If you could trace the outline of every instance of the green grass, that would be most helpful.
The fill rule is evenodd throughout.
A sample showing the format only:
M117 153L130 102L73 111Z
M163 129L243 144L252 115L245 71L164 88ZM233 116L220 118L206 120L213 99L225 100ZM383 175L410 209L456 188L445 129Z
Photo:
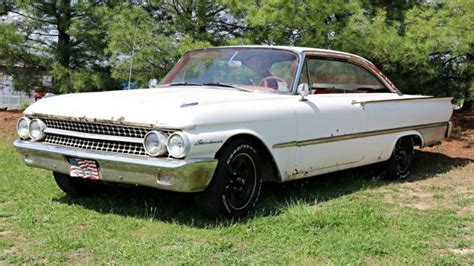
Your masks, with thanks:
M287 184L273 184L265 186L258 207L248 218L232 221L217 221L205 219L193 208L191 195L166 192L138 187L109 187L103 193L91 198L75 198L67 196L57 188L49 171L25 167L12 147L0 147L0 264L61 263L114 263L127 264L191 263L317 264L474 264L474 253L452 253L453 249L474 249L474 215L470 212L458 214L473 202L454 193L460 175L472 175L474 166L472 161L423 152L418 154L412 179L402 183L379 180L373 167L366 167ZM404 203L416 203L427 198L435 204L435 208L421 209L406 207ZM404 191L431 193L429 197L404 196ZM474 181L459 184L474 192ZM435 177L446 181L439 185L431 184ZM417 185L426 182L430 184Z

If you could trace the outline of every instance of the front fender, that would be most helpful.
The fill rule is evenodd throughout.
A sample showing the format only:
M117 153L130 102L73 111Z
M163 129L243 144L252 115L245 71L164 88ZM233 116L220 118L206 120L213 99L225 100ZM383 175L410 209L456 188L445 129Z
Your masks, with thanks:
M215 155L228 140L234 136L241 135L249 135L254 137L260 140L265 146L270 151L271 145L267 139L266 139L260 134L252 130L246 129L229 129L227 130L204 132L186 132L189 138L191 146L190 152L188 156L190 158L194 158L215 157Z

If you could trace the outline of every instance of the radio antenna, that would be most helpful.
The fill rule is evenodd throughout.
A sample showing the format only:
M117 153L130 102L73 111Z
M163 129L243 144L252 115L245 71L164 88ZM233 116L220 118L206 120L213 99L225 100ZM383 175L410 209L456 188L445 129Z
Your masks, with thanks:
M135 49L136 39L137 30L139 19L140 18L137 18L134 31L132 45L131 57L129 70L128 85L128 90L132 89L131 88L132 68L133 70L134 58Z

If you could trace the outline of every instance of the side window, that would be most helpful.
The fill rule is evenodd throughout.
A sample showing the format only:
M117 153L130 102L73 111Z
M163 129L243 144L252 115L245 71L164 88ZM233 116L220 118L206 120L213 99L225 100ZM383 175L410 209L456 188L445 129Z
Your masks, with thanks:
M385 92L387 90L381 81L375 76L367 70L357 65L342 61L325 59L310 59L307 60L308 73L309 71L310 86L316 94L321 93L339 93L372 92Z

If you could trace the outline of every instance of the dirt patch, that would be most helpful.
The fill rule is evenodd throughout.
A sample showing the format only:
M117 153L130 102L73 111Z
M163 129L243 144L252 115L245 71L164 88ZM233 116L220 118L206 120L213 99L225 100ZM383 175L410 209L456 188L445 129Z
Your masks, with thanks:
M440 196L441 198L447 197L443 194L439 194L430 192L420 189L413 189L415 183L411 183L407 185L403 185L403 187L400 191L396 192L392 191L392 192L384 196L384 201L389 203L398 204L399 206L409 208L421 210L438 209L449 208L453 208L456 206L450 202L443 200L439 200Z
M81 264L87 264L87 262L89 262L93 256L90 253L90 252L83 248L78 248L80 249L70 250L67 255L68 259L72 264L77 264L79 261L80 263Z
M17 121L22 115L22 111L18 111L14 110L16 111L0 111L0 138L2 139L6 138L8 139L16 135L16 125Z
M379 189L379 192L385 193L384 197L387 202L393 203L397 203L403 206L419 209L430 209L455 207L455 199L471 199L474 194L474 184L473 182L474 164L472 163L462 168L453 170L448 173L434 177L425 179L412 181L408 180L400 185L395 191L384 188ZM463 210L466 211L472 210L472 208Z
M2 251L2 255L7 255L16 253L18 249L18 248L14 246L7 249L5 249Z
M452 253L464 255L469 254L474 254L474 249L470 249L468 248L466 249L450 249L448 250L452 252Z
M452 120L453 122L453 129L452 133L451 138L444 141L442 145L440 145L430 148L424 148L423 150L439 153L447 155L451 157L462 158L466 158L474 160L474 111L466 112L468 111L458 111L453 114Z
M14 246L13 241L12 235L12 231L7 230L5 231L0 231L0 241L4 242L3 243L2 246L3 246L0 250L0 255L2 255L2 256L15 253L17 250L16 246ZM1 261L1 257L0 260L0 265L2 265Z
M458 211L458 216L463 217L467 217L473 214L474 214L474 206L468 206L466 207L465 207Z
M0 239L8 236L12 234L12 232L7 230L8 231L0 231Z

